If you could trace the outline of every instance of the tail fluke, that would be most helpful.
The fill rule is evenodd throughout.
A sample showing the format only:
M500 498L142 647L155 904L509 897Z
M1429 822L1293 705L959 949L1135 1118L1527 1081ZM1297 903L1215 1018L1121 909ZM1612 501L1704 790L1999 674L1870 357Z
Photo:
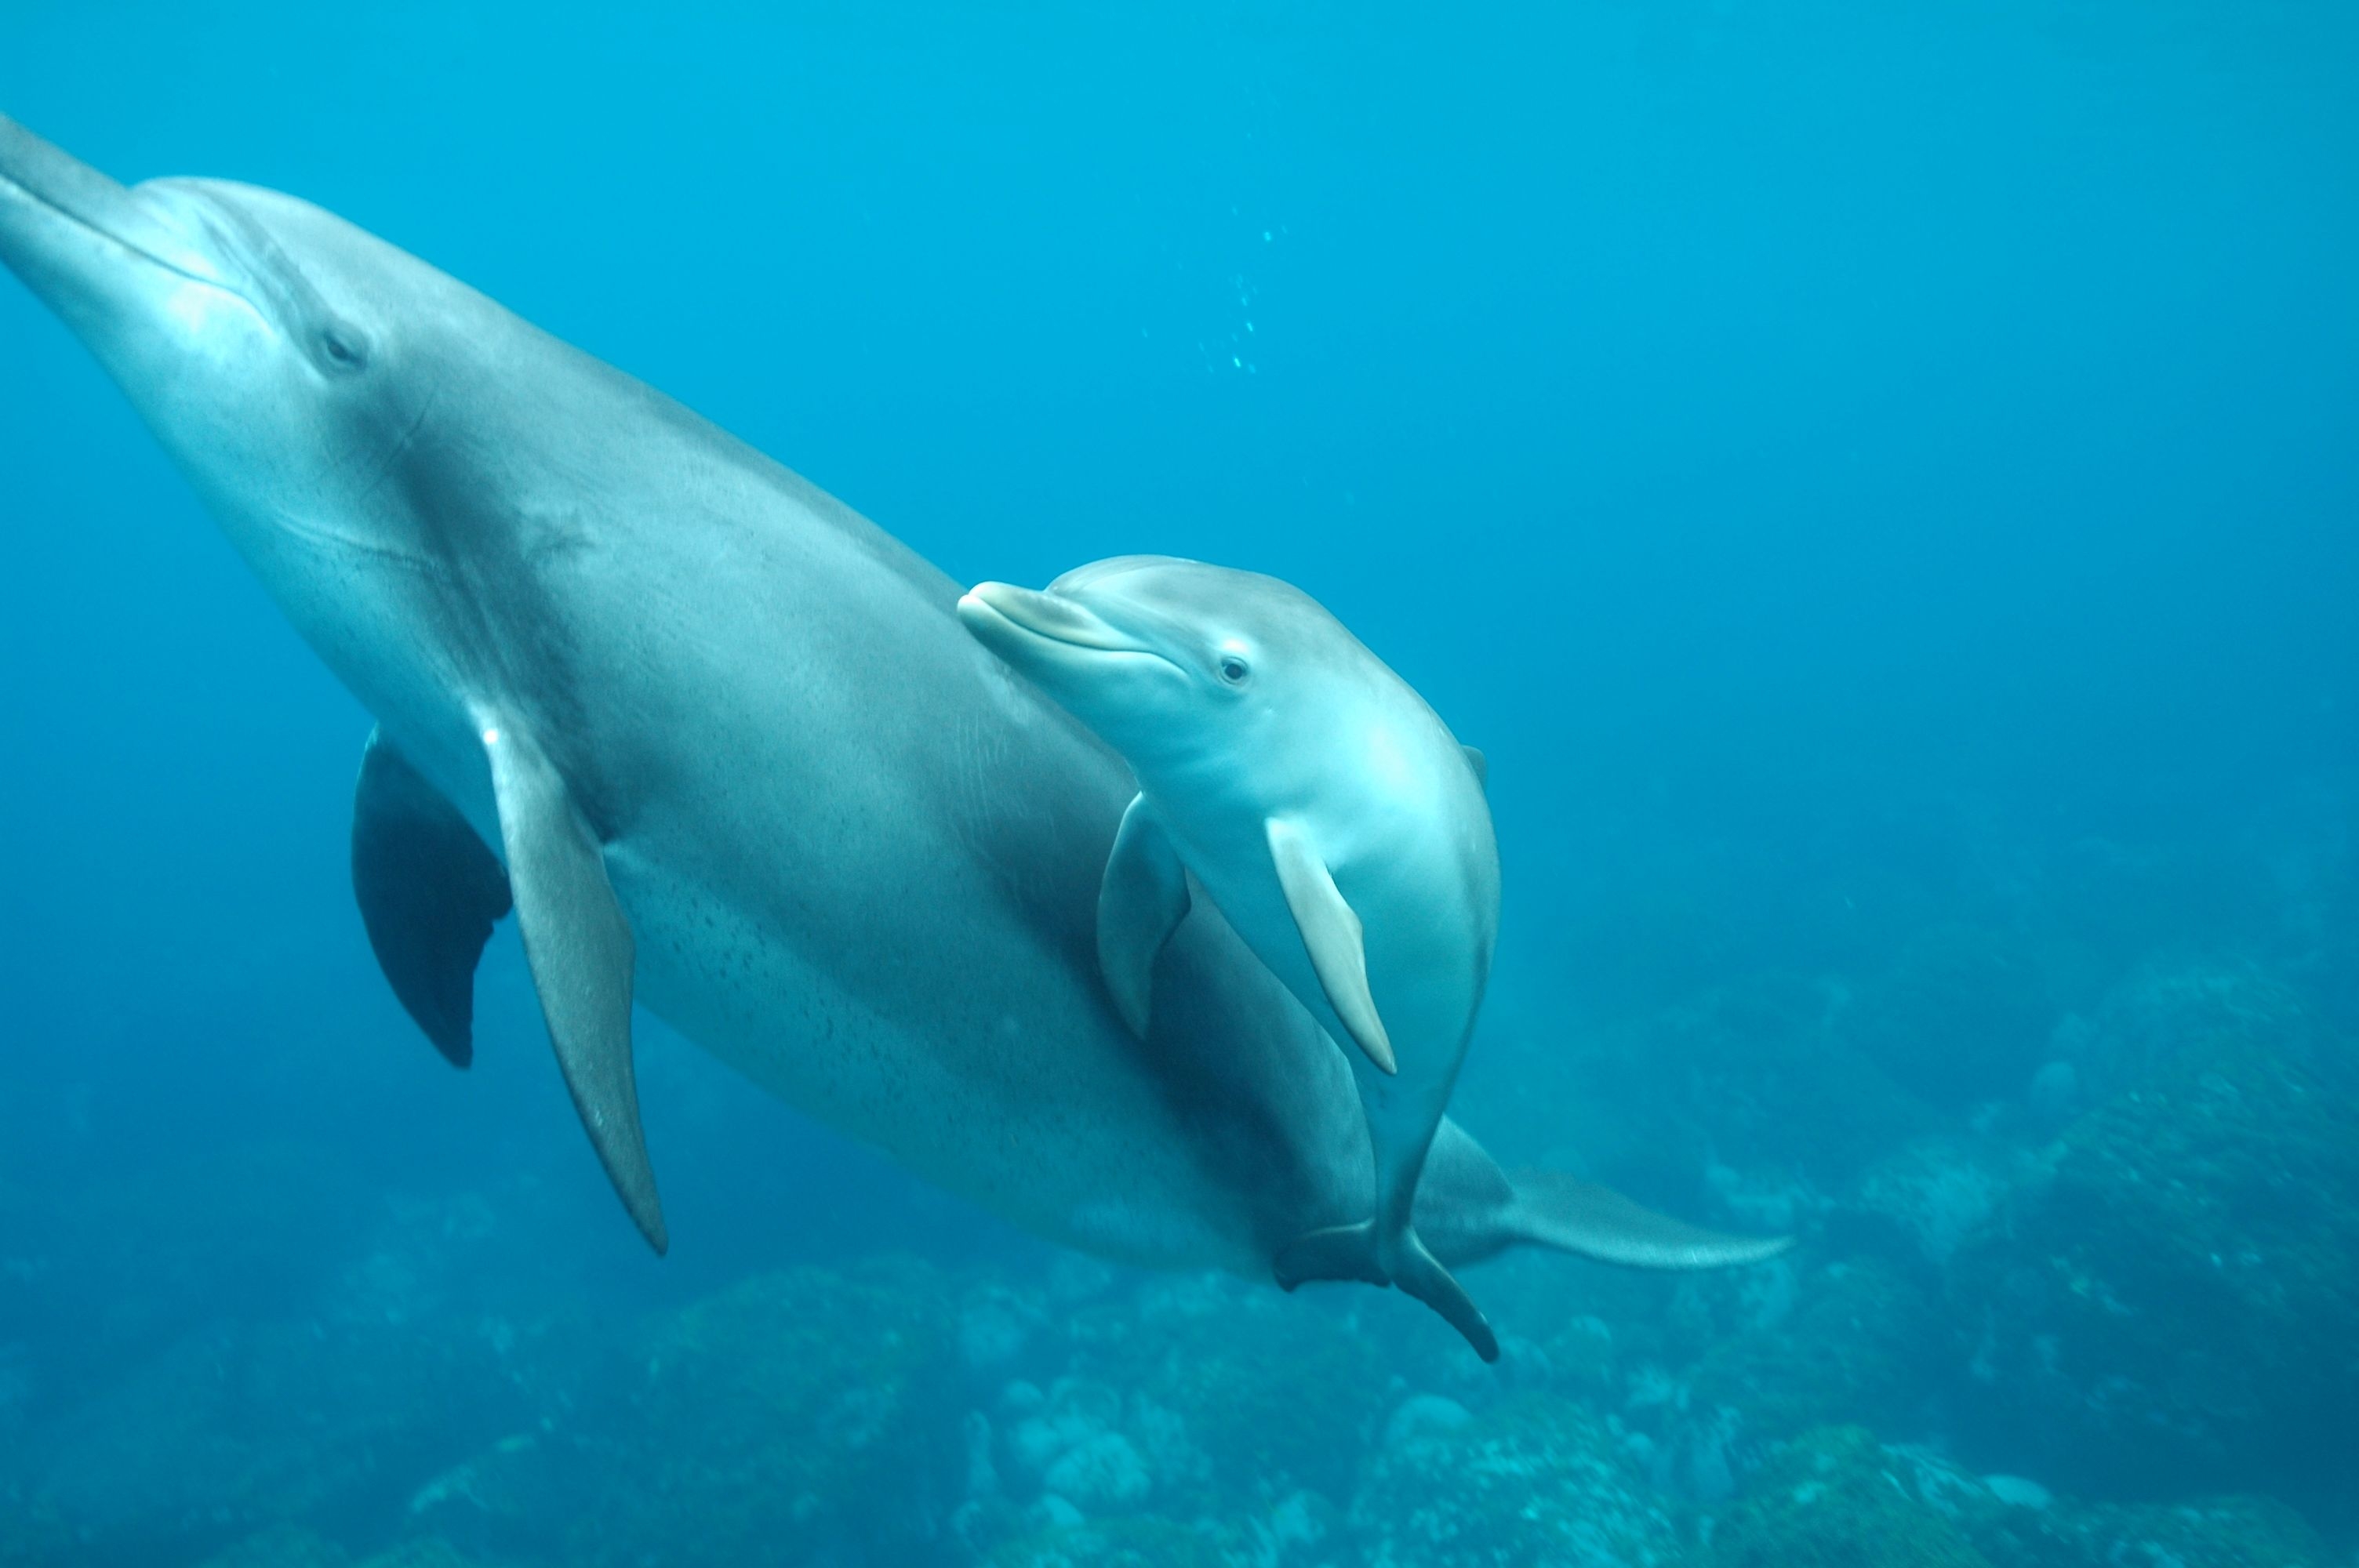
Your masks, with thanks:
M1612 1189L1556 1171L1518 1172L1511 1179L1514 1194L1499 1216L1509 1243L1525 1242L1627 1267L1670 1271L1705 1270L1759 1262L1789 1249L1793 1237L1741 1237L1717 1232L1652 1211Z
M1794 1244L1791 1237L1742 1237L1718 1232L1652 1211L1612 1189L1560 1172L1540 1170L1506 1174L1463 1129L1445 1119L1436 1134L1414 1197L1415 1227L1442 1264L1460 1269L1519 1245L1538 1246L1626 1267L1669 1271L1696 1271L1754 1263L1777 1256Z
M1427 1304L1460 1333L1485 1363L1496 1363L1502 1352L1495 1333L1484 1314L1456 1280L1430 1253L1413 1230L1405 1232L1400 1241L1400 1254L1394 1271L1393 1283L1399 1289Z
M1434 1259L1414 1229L1405 1229L1392 1246L1397 1254L1388 1271L1379 1256L1378 1239L1372 1221L1308 1231L1282 1249L1273 1268L1278 1284L1288 1292L1313 1281L1351 1281L1380 1286L1392 1285L1429 1306L1458 1331L1484 1362L1495 1362L1501 1354L1498 1340L1485 1315L1445 1267Z

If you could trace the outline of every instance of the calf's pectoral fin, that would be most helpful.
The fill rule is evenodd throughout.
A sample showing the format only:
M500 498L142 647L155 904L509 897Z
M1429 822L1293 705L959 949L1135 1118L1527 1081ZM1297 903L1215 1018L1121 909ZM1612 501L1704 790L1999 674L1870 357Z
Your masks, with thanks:
M496 719L486 721L483 733L524 948L560 1065L591 1141L631 1217L658 1254L668 1248L668 1236L640 1121L632 1056L631 1022L635 944L625 918L608 879L599 843L574 804L558 770L526 731Z
M1487 790L1487 759L1482 751L1471 745L1462 745L1462 750L1467 762L1476 779L1478 785Z
M1151 1016L1153 973L1158 955L1190 907L1185 869L1171 840L1142 795L1134 798L1123 818L1103 876L1097 913L1097 944L1101 972L1123 1018L1136 1037L1146 1039Z
M1374 1004L1367 978L1362 924L1336 886L1329 870L1295 824L1272 816L1266 825L1268 844L1283 892L1328 1001L1356 1044L1381 1071L1393 1075L1397 1069L1388 1035Z
M351 846L351 869L355 895L373 951L397 998L439 1051L459 1068L472 1063L473 974L495 925L513 905L508 880L497 859L454 806L414 768L379 730L367 741L356 788Z

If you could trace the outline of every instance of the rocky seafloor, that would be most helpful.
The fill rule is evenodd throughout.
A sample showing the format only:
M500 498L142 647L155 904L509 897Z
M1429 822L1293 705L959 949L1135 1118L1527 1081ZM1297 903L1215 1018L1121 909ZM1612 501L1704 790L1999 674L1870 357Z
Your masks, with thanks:
M1767 1266L1679 1278L1520 1254L1469 1276L1507 1346L1493 1368L1397 1295L1128 1273L1043 1249L988 1261L890 1251L764 1270L683 1301L615 1312L592 1291L488 1291L506 1212L502 1194L393 1201L330 1226L350 1256L327 1286L190 1325L91 1320L0 1344L0 1566L208 1563L213 1568L733 1568L751 1564L991 1564L997 1568L1370 1564L1393 1568L2326 1568L2359 1558L2359 896L2346 839L2326 831L2290 854L2071 842L2041 856L1955 857L1900 882L1885 845L1817 849L1811 875L1765 867L1753 885L1787 888L1775 917L1732 926L1707 899L1598 898L1616 915L1523 966L1614 977L1568 1020L1530 982L1496 997L1460 1114L1510 1159L1578 1169L1667 1207L1735 1228L1792 1228L1801 1244ZM20 1319L39 1323L43 1260L0 1250ZM190 1266L153 1235L125 1273ZM93 1346L84 1366L51 1368L46 1345Z

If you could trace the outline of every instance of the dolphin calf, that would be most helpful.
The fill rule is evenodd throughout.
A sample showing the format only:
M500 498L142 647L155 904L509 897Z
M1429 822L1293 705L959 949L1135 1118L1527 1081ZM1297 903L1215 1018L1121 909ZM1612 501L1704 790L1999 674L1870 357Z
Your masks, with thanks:
M487 933L512 907L552 1042L592 1142L634 1219L658 1249L668 1240L630 1067L631 1008L641 1003L781 1098L1040 1236L1123 1261L1267 1275L1288 1240L1373 1212L1372 1155L1348 1069L1316 1022L1209 907L1190 914L1158 960L1156 1017L1144 1041L1128 1029L1099 976L1093 928L1100 875L1133 784L1121 759L968 636L956 619L957 585L851 509L681 407L382 240L298 199L230 182L170 178L126 188L0 118L0 259L71 328L116 381L296 628L376 719L356 787L352 869L367 935L397 996L437 1047L462 1065L472 1049L472 971ZM1653 1267L1700 1268L1767 1257L1785 1243L1710 1234L1560 1175L1507 1178L1471 1138L1444 1123L1415 1198L1419 1231L1453 1266L1525 1241Z
M958 604L968 628L1120 751L1140 781L1104 871L1098 918L1100 957L1109 988L1136 1033L1148 1033L1155 957L1190 907L1190 872L1238 933L1345 1051L1366 1117L1375 1161L1376 1209L1369 1219L1299 1237L1275 1260L1280 1283L1345 1278L1397 1286L1433 1307L1489 1361L1500 1354L1495 1335L1478 1307L1417 1237L1411 1212L1418 1179L1461 1067L1490 971L1499 920L1499 858L1479 762L1416 692L1307 593L1276 578L1169 557L1133 555L1076 568L1038 593L995 581L976 585Z

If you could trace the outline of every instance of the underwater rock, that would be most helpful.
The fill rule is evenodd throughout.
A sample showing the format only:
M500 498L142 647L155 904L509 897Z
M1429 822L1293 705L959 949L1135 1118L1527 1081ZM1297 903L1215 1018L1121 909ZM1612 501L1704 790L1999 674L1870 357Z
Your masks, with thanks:
M1094 1306L1076 1316L1071 1327L1076 1372L1109 1390L1119 1390L1117 1424L1148 1465L1162 1500L1231 1511L1241 1503L1266 1505L1302 1487L1340 1501L1349 1497L1361 1455L1397 1396L1385 1354L1339 1308L1352 1304L1343 1292L1321 1292L1288 1296L1265 1286L1210 1275L1152 1281L1128 1300Z
M53 1518L27 1515L10 1488L0 1483L0 1568L42 1568L67 1562L87 1539Z
M1033 1303L1003 1286L989 1286L970 1292L960 1307L956 1338L962 1365L970 1375L980 1378L1002 1375L1023 1356L1045 1321L1041 1313Z
M658 1335L637 1400L630 1476L576 1552L581 1563L636 1563L650 1552L668 1564L733 1564L762 1560L824 1558L837 1541L858 1541L871 1556L933 1533L962 1480L962 1411L948 1395L956 1355L954 1310L944 1281L914 1261L878 1260L840 1274L810 1267L757 1277L685 1310Z
M1809 1271L1796 1282L1792 1313L1782 1320L1744 1329L1714 1344L1692 1369L1688 1398L1701 1408L1731 1407L1743 1415L1747 1434L1765 1439L1787 1438L1809 1427L1837 1422L1868 1422L1887 1432L1913 1432L1922 1426L1924 1407L1935 1390L1946 1329L1930 1294L1912 1275L1872 1258L1854 1258Z
M1669 1513L1649 1497L1609 1431L1577 1407L1550 1395L1522 1395L1452 1431L1428 1433L1397 1450L1388 1450L1373 1465L1352 1506L1351 1523L1360 1563L1378 1568L1554 1568L1561 1564L1615 1564L1622 1568L1672 1568L1687 1560Z
M1153 1488L1152 1479L1136 1449L1119 1433L1106 1432L1092 1437L1067 1451L1049 1466L1042 1477L1043 1492L1062 1498L1087 1515L1124 1512L1143 1501Z
M1030 1519L1042 1529L1060 1530L1079 1526L1086 1522L1086 1517L1080 1509L1060 1496L1049 1493L1038 1498L1030 1511Z
M32 1495L31 1481L37 1450L31 1435L0 1429L0 1568L24 1568L57 1561L76 1540L77 1532L49 1506Z
M24 1431L27 1408L32 1404L38 1387L35 1373L35 1356L30 1344L0 1341L0 1454ZM5 1214L0 1214L0 1223L5 1223Z
M437 1539L429 1538L405 1542L387 1551L357 1562L353 1568L489 1568L477 1559L465 1555L446 1542Z
M994 1443L992 1427L988 1418L981 1411L969 1411L961 1422L961 1436L964 1457L965 1478L963 1491L968 1499L995 1497L1000 1492L1000 1482L993 1457Z
M1940 1455L1914 1447L1887 1447L1874 1461L1888 1484L1951 1522L1995 1568L2327 1568L2328 1550L2299 1516L2280 1502L2256 1497L2214 1498L2171 1505L2082 1505L2056 1497L2036 1482L2010 1476L1973 1476Z
M45 1190L46 1204L5 1216L7 1262L43 1270L42 1290L25 1303L54 1319L47 1344L76 1352L77 1360L50 1369L64 1381L95 1383L124 1367L163 1356L189 1333L188 1304L202 1301L211 1314L266 1319L288 1314L288 1303L307 1301L317 1290L320 1260L342 1256L353 1245L354 1194L338 1182L318 1180L321 1151L293 1137L171 1155L103 1163L81 1182Z
M1527 1088L1523 1116L1578 1117L1579 1147L1591 1152L1597 1176L1650 1201L1693 1207L1700 1176L1714 1163L1740 1173L1776 1172L1826 1188L1838 1188L1901 1140L1935 1125L1932 1110L1861 1045L1843 1023L1854 1004L1842 990L1816 979L1766 971L1737 980L1631 1027L1573 1044L1579 1074L1552 1098ZM1562 1162L1566 1153L1549 1147L1548 1158ZM1732 1222L1756 1223L1756 1217L1731 1214Z
M333 1542L299 1526L281 1525L266 1530L204 1561L199 1568L481 1568L479 1563L439 1539L428 1538L408 1541L366 1558L356 1557Z
M540 1330L488 1331L481 1322L438 1320L432 1324L319 1320L223 1325L194 1336L122 1373L114 1387L67 1413L50 1430L29 1493L35 1506L133 1554L165 1562L275 1520L397 1509L420 1478L448 1465L450 1455L526 1421L543 1397Z
M995 1544L1018 1532L1023 1525L1023 1511L1005 1494L994 1458L994 1434L989 1418L980 1411L969 1411L962 1422L961 1433L964 1451L965 1476L962 1498L948 1519L948 1536L972 1557L983 1556Z
M1622 1439L1625 1451L1642 1465L1654 1489L1664 1495L1708 1504L1725 1500L1736 1488L1736 1474L1741 1455L1747 1447L1744 1414L1733 1407L1690 1404L1683 1386L1670 1402L1643 1404L1636 1408L1656 1417L1642 1429L1628 1430ZM1651 1400L1655 1390L1647 1388L1641 1396Z
M2267 1033L2258 1040L2225 1033L2182 1054L2174 1065L2075 1123L2062 1139L2049 1182L2018 1192L1998 1231L1959 1256L1955 1313L1971 1340L1970 1373L1960 1391L1963 1441L2011 1465L2027 1465L2075 1491L2132 1495L2264 1487L2294 1499L2341 1496L2348 1487L2347 1456L2359 1451L2359 1366L2349 1355L2349 1330L2359 1306L2359 1101L2327 1086Z
M1887 972L1863 984L1843 1021L1841 1033L1897 1082L1936 1106L1953 1108L2019 1095L2043 1060L2060 1006L2040 954L2025 938L2008 930L1950 922L1913 934Z
M1952 1519L1925 1499L1905 1465L1897 1465L1868 1432L1854 1427L1813 1429L1777 1449L1746 1485L1745 1497L1714 1521L1712 1560L1716 1568L1995 1568Z
M352 1558L341 1546L311 1531L293 1525L278 1525L257 1532L228 1549L204 1560L199 1568L350 1568Z
M472 1549L531 1557L550 1556L553 1537L567 1568L732 1568L748 1562L897 1561L920 1555L949 1533L970 1476L952 1290L934 1270L903 1260L876 1260L840 1272L806 1267L756 1276L666 1318L653 1328L636 1372L604 1405L541 1433L513 1437L481 1454L419 1521Z
M1160 1518L1144 1516L1051 1527L1001 1545L988 1559L990 1568L1232 1568L1235 1559L1206 1533Z
M2329 1568L2329 1550L2302 1519L2284 1504L2264 1498L2233 1497L2168 1505L2099 1507L2069 1513L2036 1551L2019 1557L1993 1554L1998 1568L2116 1568L2124 1563L2190 1568Z
M1946 1265L1966 1241L1993 1219L2013 1189L2034 1175L2022 1156L1990 1141L1951 1136L1919 1138L1874 1165L1864 1174L1850 1209L1894 1227L1919 1260L1937 1268Z
M1995 1500L2008 1507L2046 1509L2054 1504L2054 1497L2045 1487L2026 1477L1996 1474L1981 1476L1981 1483Z
M2060 1057L2073 1067L2082 1095L2108 1098L2129 1090L2188 1054L2244 1044L2310 1063L2317 1054L2318 1027L2300 995L2278 978L2247 963L2167 964L2148 963L2109 989L2089 1013L2064 1019L2055 1036Z
M1340 1537L1345 1521L1332 1503L1319 1494L1304 1490L1290 1494L1275 1508L1256 1530L1263 1549L1256 1554L1256 1561L1299 1560L1320 1554L1324 1547Z
M1557 1391L1582 1397L1599 1396L1618 1386L1620 1370L1619 1348L1614 1327L1598 1316L1584 1314L1567 1320L1545 1341L1543 1348Z
M1011 1419L1005 1442L1008 1474L1026 1484L1038 1488L1064 1456L1115 1431L1122 1418L1123 1400L1113 1389L1084 1378L1059 1379L1045 1393L1028 1384L1014 1384L1002 1392L1001 1404Z
M2195 944L2231 948L2270 928L2284 901L2268 884L2267 870L2247 858L2187 845L2130 844L2092 836L2075 842L2055 858L2042 892L2051 920L2116 970L2140 962L2155 952Z
M1050 1258L1046 1282L1048 1297L1056 1306L1071 1308L1103 1296L1116 1283L1117 1271L1103 1260L1077 1251L1059 1250Z
M2046 1061L2033 1076L2026 1098L2035 1124L2049 1131L2065 1124L2081 1109L2082 1091L2079 1070L2071 1060L2060 1058Z
M1382 1440L1385 1451L1397 1451L1423 1437L1445 1435L1465 1426L1473 1419L1465 1407L1454 1400L1437 1395L1416 1395L1403 1401L1386 1421Z

